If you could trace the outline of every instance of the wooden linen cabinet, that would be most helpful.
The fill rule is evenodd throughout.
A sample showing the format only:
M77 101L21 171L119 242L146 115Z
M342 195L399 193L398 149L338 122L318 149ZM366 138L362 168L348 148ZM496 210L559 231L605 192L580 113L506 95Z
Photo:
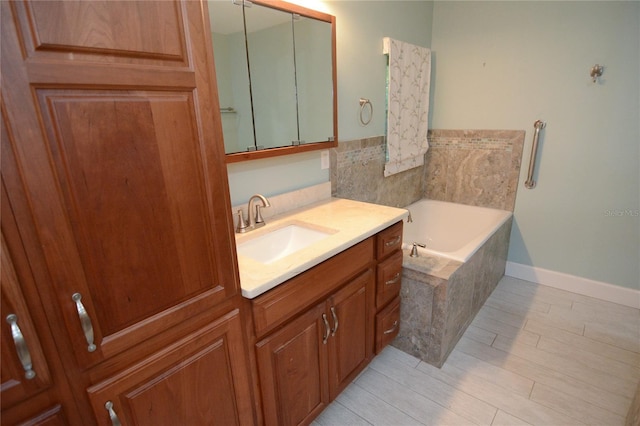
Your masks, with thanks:
M3 240L3 265L17 264L2 274L3 319L15 311L24 330L22 340L11 324L3 324L2 395L2 424L15 424L44 417L52 424L206 424L251 424L255 421L233 236L233 229L206 6L196 1L149 1L119 2L97 1L2 2L2 127ZM35 379L18 379L27 391L16 392L15 380L25 369L24 341L28 347Z

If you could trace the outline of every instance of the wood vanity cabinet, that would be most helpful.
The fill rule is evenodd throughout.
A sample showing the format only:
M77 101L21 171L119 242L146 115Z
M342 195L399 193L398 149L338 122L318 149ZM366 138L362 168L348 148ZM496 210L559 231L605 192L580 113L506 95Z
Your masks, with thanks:
M374 355L374 330L376 319L376 298L380 297L399 302L399 278L392 284L396 291L388 296L388 281L394 279L398 260L396 254L401 246L402 226L400 222L273 289L251 301L255 330L254 339L265 425L289 425L308 424L362 371ZM380 318L394 318L382 309ZM390 277L379 286L380 277L387 277L391 273ZM387 328L379 333L388 338L394 333L382 334ZM378 257L384 261L381 265L377 263Z
M373 356L372 298L375 284L374 239L369 238L257 298L252 301L257 335L256 351L265 423L269 425L295 425L308 423L324 409L328 404L364 367Z
M169 425L219 421L223 424L253 424L252 396L233 233L233 227L206 5L193 1L153 1L119 2L95 0L88 2L50 1L0 1L2 25L2 180L18 229L11 237L11 247L22 246L29 267L17 269L16 279L3 277L3 297L6 283L18 288L7 301L15 305L23 293L32 312L19 308L20 323L28 340L37 377L16 387L15 396L9 397L9 384L19 379L20 367L5 351L10 326L3 320L2 397L2 423L13 421L4 415L21 406L23 419L39 415L41 407L59 407L58 424L116 424L116 414L124 425L140 424ZM2 303L2 320L16 307ZM33 276L32 283L24 277L27 271Z

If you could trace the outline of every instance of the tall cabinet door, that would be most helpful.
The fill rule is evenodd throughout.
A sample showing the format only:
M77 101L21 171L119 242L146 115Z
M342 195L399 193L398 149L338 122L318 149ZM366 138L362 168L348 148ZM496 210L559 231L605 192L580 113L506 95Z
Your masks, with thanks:
M15 155L19 177L9 180L26 193L49 282L38 283L44 298L52 302L50 315L61 317L78 364L86 369L238 294L237 264L233 252L233 230L220 122L214 111L218 110L211 47L200 2L158 1L118 2L95 0L88 2L53 1L35 2L2 2L2 101L7 113L10 137L2 147ZM15 188L8 187L9 198Z

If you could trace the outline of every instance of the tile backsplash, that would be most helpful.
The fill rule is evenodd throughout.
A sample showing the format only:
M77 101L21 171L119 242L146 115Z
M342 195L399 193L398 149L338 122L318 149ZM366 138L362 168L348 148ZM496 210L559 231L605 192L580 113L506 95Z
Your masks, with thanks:
M337 147L330 150L331 170L331 182L332 196L397 207L404 207L423 197L423 173L422 168L416 168L385 178L383 174L385 161L385 140L383 136L364 139L342 142Z
M422 198L434 199L513 211L519 175L525 132L509 130L429 130L430 147L425 156L425 165L385 178L383 174L385 155L384 137L380 136L359 140L341 142L338 147L330 150L331 166L331 192L333 196L398 207L404 207Z
M331 186L329 182L326 182L309 187L274 196L267 197L271 205L270 207L262 209L262 215L265 220L317 202L329 199L331 196ZM232 217L234 217L234 226L237 226L237 210L243 210L244 219L248 218L247 203L243 203L232 207Z

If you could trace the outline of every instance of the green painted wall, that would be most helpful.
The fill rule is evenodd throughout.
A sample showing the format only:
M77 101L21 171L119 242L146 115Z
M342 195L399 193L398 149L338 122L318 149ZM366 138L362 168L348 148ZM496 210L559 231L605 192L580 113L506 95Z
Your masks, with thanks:
M435 2L432 47L434 57L432 127L447 129L523 129L527 131L509 257L510 261L636 289L640 288L640 163L640 2L601 2L493 2L474 1L470 2ZM538 119L547 122L538 159L537 187L531 190L524 189L533 133L533 122ZM595 85L589 76L590 68L597 63L604 65L604 75Z
M640 2L520 1L516 2L454 1L433 2L413 1L327 1L324 10L337 16L338 56L339 138L344 141L384 134L385 59L380 50L384 35L433 48L431 128L452 129L523 129L527 132L509 257L511 261L631 288L640 288L640 77ZM255 192L274 195L330 180L328 170L320 170L320 152L228 165L233 204L243 203ZM537 187L530 191L523 187L529 157L533 122L539 118L547 122L538 159ZM360 97L370 98L374 106L374 120L365 128L357 120ZM606 66L599 84L592 83L588 72L596 62Z

